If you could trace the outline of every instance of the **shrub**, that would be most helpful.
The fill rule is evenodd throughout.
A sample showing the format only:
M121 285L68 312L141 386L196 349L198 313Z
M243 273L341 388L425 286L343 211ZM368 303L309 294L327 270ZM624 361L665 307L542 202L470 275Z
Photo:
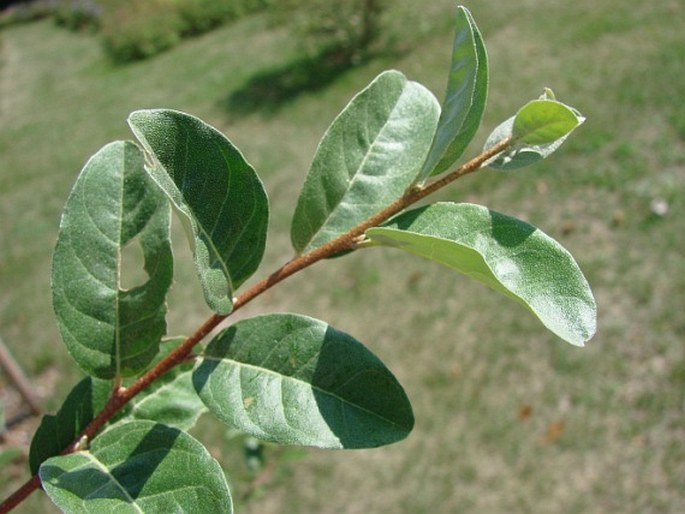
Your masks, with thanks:
M149 0L144 2L132 0L119 1L108 0L102 21L103 43L106 51L115 62L124 62L147 58L166 50L175 45L184 37L202 33L249 12L257 10L266 6L268 0Z
M180 41L183 24L181 17L178 11L172 8L173 0L151 0L143 2L128 0L108 6L103 21L102 28L103 46L108 55L116 62L125 62L142 59L155 55L175 45Z
M59 25L69 29L77 31L82 30L97 30L100 24L102 15L102 4L93 0L58 0L55 4L53 14L55 22Z
M205 32L219 25L232 18L237 18L240 12L238 3L228 0L185 0L176 2L176 8L182 20L183 25L182 30L183 34L197 34Z
M325 0L284 0L274 4L272 11L277 22L286 22L308 55L312 56L328 54L346 55L349 60L357 60L370 50L380 35L382 14L387 0L344 0L340 2L329 2Z

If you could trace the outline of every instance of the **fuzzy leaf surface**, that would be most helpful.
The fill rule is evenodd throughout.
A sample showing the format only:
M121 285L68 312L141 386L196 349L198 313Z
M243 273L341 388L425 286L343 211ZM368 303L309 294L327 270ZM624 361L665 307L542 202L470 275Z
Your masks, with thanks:
M193 386L192 380L193 362L188 362L177 366L163 375L131 400L122 411L121 415L115 418L115 422L124 422L134 420L150 420L182 430L188 430L194 426L198 419L207 409L198 396ZM160 353L153 364L157 362L182 342L185 338L176 338L162 343Z
M439 116L439 105L432 93L419 84L408 80L399 71L386 71L378 76L370 85L352 99L327 130L320 143L298 199L291 227L291 238L293 246L298 253L313 250L347 231L401 196L417 177L424 162L435 132Z
M54 503L65 512L99 514L105 512L128 513L166 513L181 512L232 513L232 500L222 469L201 444L185 432L149 421L135 421L114 425L95 438L88 449L64 456L53 457L41 465L39 474L45 491Z
M413 427L412 409L404 391L395 378L379 359L354 338L333 328L321 321L295 314L273 314L242 320L221 332L209 345L202 360L198 362L193 379L197 391L211 412L223 421L260 439L283 444L294 444L330 448L370 448L392 443L406 437Z
M52 282L53 304L60 332L69 352L83 370L91 375L106 379L119 375L126 376L134 374L145 368L157 353L160 340L166 330L166 311L165 298L172 281L173 265L169 235L170 208L167 200L143 169L144 159L141 151L134 143L121 141L106 145L88 161L79 176L65 205L52 264ZM121 287L122 267L122 250L128 244L140 244L144 257L144 269L149 279L140 286L126 290Z
M520 109L515 118L512 130L512 136L518 141L532 145L539 145L550 144L567 135L577 127L584 119L574 110L560 102L553 100L539 99L530 102Z
M170 199L180 214L188 233L205 299L210 308L221 314L228 314L232 309L232 293L255 272L263 256L268 222L268 200L260 179L242 155L222 133L196 117L177 111L160 109L135 111L129 116L128 123L153 161L146 169Z
M526 104L516 115L506 120L496 127L487 139L483 149L486 150L508 137L514 138L514 142L511 147L487 162L487 166L501 170L513 170L531 165L547 157L557 150L577 126L583 123L585 119L578 111L557 101L546 98L549 93L545 92L542 98Z
M368 230L366 234L373 242L401 249L437 262L477 280L522 304L540 320L550 331L571 344L581 346L594 335L596 328L596 304L588 283L571 255L558 243L535 227L518 219L472 204L437 203L433 205L406 212L393 219L385 226Z
M63 404L56 415L44 415L39 426L32 438L29 455L29 467L32 475L36 474L41 463L49 458L60 454L105 406L111 391L111 382L87 377L77 384L68 395Z
M464 6L459 6L457 16L451 67L448 79L446 95L444 100L436 134L430 151L418 181L447 170L463 153L475 134L480 124L487 99L488 79L488 71L487 54L482 37L470 12Z

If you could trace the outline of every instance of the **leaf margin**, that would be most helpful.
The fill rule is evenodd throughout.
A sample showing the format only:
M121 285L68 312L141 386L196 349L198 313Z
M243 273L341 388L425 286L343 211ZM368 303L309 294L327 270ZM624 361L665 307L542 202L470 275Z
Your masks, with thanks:
M541 298L526 298L513 291L497 277L498 272L493 269L493 264L483 257L483 252L471 245L465 245L429 232L439 230L435 223L426 229L429 234L415 233L411 234L418 238L433 239L442 243L464 246L481 258L498 283L488 282L487 278L471 276L520 303L537 318L553 333L570 344L581 347L594 336L596 329L596 303L588 282L573 257L563 246L536 227L511 216L506 215L479 205L466 203L439 202L400 214L381 227L375 227L367 230L366 235L373 244L395 247L438 262L463 273L457 267L427 256L420 251L415 251L407 240L408 230L392 228L392 224L411 223L413 218L417 219L431 209L452 211L467 210L478 211L477 215L485 219L493 214L528 231L530 236L534 235L541 240L561 258L565 260L578 283L573 286L579 290L579 296L577 320L568 322L568 327L555 316L568 316L568 313L553 310L551 306L546 305L547 299ZM480 245L493 239L479 239ZM505 274L512 271L503 266ZM448 212L451 218L456 212ZM473 234L478 235L480 231L476 230ZM558 280L556 286L561 286Z

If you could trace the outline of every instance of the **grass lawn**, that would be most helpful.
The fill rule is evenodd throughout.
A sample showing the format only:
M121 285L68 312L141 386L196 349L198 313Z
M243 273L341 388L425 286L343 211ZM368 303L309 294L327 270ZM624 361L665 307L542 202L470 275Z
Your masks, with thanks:
M685 513L685 101L685 39L682 34L685 5L675 0L504 2L486 0L469 4L489 50L491 77L489 104L474 152L494 126L548 86L588 119L553 158L518 173L487 172L464 179L440 195L442 199L476 202L526 219L560 241L575 256L593 288L599 305L599 334L582 350L555 339L518 305L436 265L387 250L372 250L325 262L292 279L239 312L239 317L274 311L293 311L323 319L364 341L394 371L414 404L417 427L402 443L372 451L331 452L267 447L265 471L255 477L246 467L239 438L207 418L194 431L224 466L233 486L238 513L452 513L456 512L627 513ZM270 196L272 220L262 277L291 257L288 226L298 191L321 134L351 96L385 68L397 68L442 96L451 47L453 2L442 0L424 5L398 0L393 23L402 52L387 52L339 76L335 81L277 104L256 102L247 110L231 101L250 79L293 62L299 53L286 32L257 15L189 41L155 59L126 66L110 65L92 35L68 33L45 21L0 30L0 334L29 375L44 388L46 409L54 410L80 375L59 339L51 308L50 261L62 206L81 166L97 149L113 139L132 138L124 122L130 110L165 106L190 112L222 129L257 169ZM175 234L178 261L169 322L172 333L187 333L208 316L181 235ZM29 477L23 464L0 466L0 493L4 497ZM17 512L52 512L42 493L35 493ZM654 213L656 203L669 206L666 213Z

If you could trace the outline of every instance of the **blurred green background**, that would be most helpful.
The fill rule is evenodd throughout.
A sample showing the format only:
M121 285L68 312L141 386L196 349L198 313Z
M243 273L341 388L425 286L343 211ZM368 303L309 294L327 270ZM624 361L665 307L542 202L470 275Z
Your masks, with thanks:
M481 203L537 225L572 251L592 286L599 306L599 332L584 350L556 340L519 306L466 278L405 254L376 249L322 263L288 281L239 312L238 318L270 311L294 311L322 319L364 341L396 374L414 404L417 426L408 440L378 450L334 452L266 446L261 469L248 467L240 437L206 417L194 431L227 470L238 513L452 513L456 512L685 513L685 171L685 5L677 0L536 1L508 2L481 0L467 3L481 29L490 57L491 83L486 117L469 154L475 154L491 129L548 86L587 117L587 121L549 160L517 173L485 172L466 178L440 194L441 199ZM62 206L79 171L90 155L112 139L132 138L124 122L130 110L165 106L190 112L223 130L263 177L273 213L262 277L290 258L289 223L299 189L321 134L350 98L383 69L397 68L442 98L451 51L455 1L386 0L378 42L369 56L349 59L349 66L313 59L289 28L287 19L256 8L213 30L184 39L153 58L122 65L105 53L100 30L68 31L48 19L4 26L0 32L0 335L43 396L47 412L54 411L80 375L60 342L50 304L50 261ZM176 281L170 302L170 333L187 334L208 316L180 230L175 229ZM28 478L25 463L14 454L0 463L0 491L3 497ZM53 512L41 493L35 493L17 512ZM26 450L22 437L8 437L1 448ZM30 437L31 424L16 427ZM1 374L4 393L11 387Z

